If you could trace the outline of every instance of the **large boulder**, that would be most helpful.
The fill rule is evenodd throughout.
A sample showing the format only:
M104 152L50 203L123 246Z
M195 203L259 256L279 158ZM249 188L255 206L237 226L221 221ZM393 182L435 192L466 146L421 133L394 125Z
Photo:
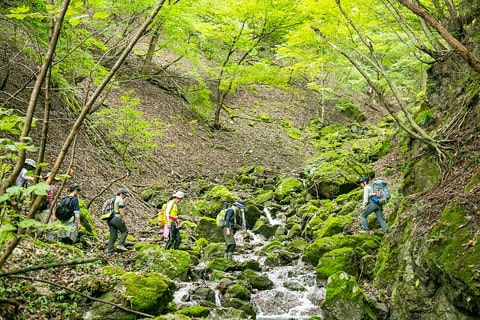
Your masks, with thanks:
M162 313L173 299L173 295L176 288L174 283L170 281L164 276L155 272L143 273L127 272L129 273L117 274L114 278L116 282L112 289L101 296L101 299L114 303L139 312L154 315L158 315ZM84 315L84 319L89 320L115 320L120 319L133 320L137 318L137 315L123 311L108 304L95 301L89 311Z
M328 278L327 284L326 297L322 304L322 309L324 312L325 320L334 320L347 319L352 320L375 319L367 316L369 314L373 314L369 306L366 302L366 298L363 290L358 285L354 277L344 272L337 272Z
M151 244L140 243L133 246L136 253L134 267L133 265L134 270L143 271L152 271L164 274L166 276L171 279L187 280L191 262L189 253L179 250L166 250L157 245Z

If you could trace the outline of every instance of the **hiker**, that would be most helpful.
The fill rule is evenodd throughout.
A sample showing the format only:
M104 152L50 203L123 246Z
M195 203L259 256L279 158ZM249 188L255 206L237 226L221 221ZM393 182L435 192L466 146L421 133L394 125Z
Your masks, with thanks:
M57 190L56 189L55 183L60 180L60 179L55 176L52 180L50 186L49 190L48 190L46 195L44 196L46 200L45 205L47 206L45 206L35 214L35 220L36 220L45 224L49 221L47 221L49 214L50 208L51 208L56 195ZM47 173L46 178L47 179L51 176L51 172Z
M53 202L55 198L57 190L55 184L56 182L61 180L55 176L52 180L49 189L44 197L46 198L42 202L43 208L35 213L35 220L36 220L44 224L48 223L50 212L51 207L52 209ZM47 240L53 240L54 238L52 233L47 232L46 235ZM46 174L46 180L51 176L51 172Z
M232 207L228 208L225 214L225 226L223 230L224 239L226 244L226 250L224 254L224 258L233 259L233 252L235 249L236 245L234 237L234 234L237 226L236 221L236 212L239 210L244 208L245 206L242 200L236 200Z
M128 250L124 245L128 234L127 223L127 217L126 217L124 200L129 194L125 188L119 188L116 193L116 197L114 203L114 216L108 220L108 224L109 228L110 236L107 248L107 253L113 253L114 249L114 245L118 235L118 231L121 233L119 241L117 246L117 250L124 251Z
M165 213L167 217L167 223L169 230L169 239L166 245L166 249L170 249L173 245L174 250L179 250L181 241L181 236L179 230L180 226L180 222L178 218L178 210L177 205L185 196L184 192L178 191L170 197L169 202L168 200L167 207Z
M373 188L369 184L369 177L363 177L355 183L359 184L364 190L363 195L363 200L362 204L360 208L362 212L360 216L362 228L361 233L370 233L367 218L371 213L375 212L378 221L381 227L384 234L386 233L387 228L387 224L384 220L382 213L382 207L374 202L371 197L377 195L373 192Z
M35 180L33 176L27 174L28 171L32 171L36 169L36 163L34 160L27 158L24 163L24 165L16 179L15 184L18 187L26 187L28 182L33 183L34 183Z
M81 226L80 219L80 208L78 199L78 195L81 190L80 186L75 183L70 185L68 189L68 195L60 200L55 209L52 216L52 221L59 219L64 226L70 227L70 230L59 230L58 237L62 243L69 244L73 244L76 240ZM57 212L59 209L59 205L64 201L61 201L68 197L68 205L73 214L68 220L62 220L57 217Z

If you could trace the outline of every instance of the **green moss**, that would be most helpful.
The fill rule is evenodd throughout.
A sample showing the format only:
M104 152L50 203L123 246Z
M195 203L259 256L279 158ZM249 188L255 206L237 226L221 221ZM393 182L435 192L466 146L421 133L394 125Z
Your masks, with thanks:
M236 200L237 197L226 187L221 185L217 185L212 188L206 195L207 199L215 199L221 201L227 201L225 202L231 203Z
M353 276L357 277L359 272L359 265L358 258L356 251L352 248L345 247L343 248L336 249L326 253L321 257L318 264L316 268L317 278L320 279L327 279L332 275L339 271L343 271Z
M348 100L340 100L335 106L336 109L346 116L356 121L361 122L365 121L366 120L366 116L361 112L357 105Z
M257 195L257 196L254 201L257 204L263 204L269 202L273 199L274 195L274 192L271 190L267 190Z
M297 179L288 177L283 179L282 179L275 190L274 194L276 199L281 200L285 199L288 196L301 190L303 186L303 183Z
M204 318L208 316L210 312L210 308L209 308L202 306L192 306L192 307L180 309L177 313L183 315L187 316L191 318Z
M444 272L453 276L465 284L472 292L476 296L475 299L480 299L480 289L478 286L480 279L480 274L471 266L476 266L480 260L480 243L471 237L476 231L470 222L464 209L453 202L443 211L441 222L432 229L428 243L428 259L432 268L436 267L441 268Z
M363 300L363 291L357 284L355 277L351 276L344 272L337 272L328 279L327 286L326 296L324 302L325 303L341 295L342 300Z
M165 275L171 279L178 278L186 281L191 259L190 255L186 252L179 250L165 250L160 246L152 244L137 244L133 247L136 252L134 268L137 270L150 271L155 271Z
M164 277L156 273L137 274L137 273L130 272L123 275L122 277L124 281L124 290L121 295L128 301L132 309L143 312L153 314L157 314L162 312L166 305L165 302L173 300L173 294L175 286L171 283L169 284Z

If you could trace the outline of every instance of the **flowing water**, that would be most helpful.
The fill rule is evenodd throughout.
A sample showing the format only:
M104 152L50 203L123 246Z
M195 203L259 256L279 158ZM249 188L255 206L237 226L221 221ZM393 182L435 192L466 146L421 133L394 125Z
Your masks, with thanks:
M263 320L271 319L280 320L295 320L308 319L313 316L322 316L320 305L325 297L325 288L317 286L315 271L313 267L305 265L299 260L287 266L265 266L266 257L261 254L261 249L270 243L261 236L255 234L250 230L243 230L235 234L237 246L233 259L240 262L250 260L258 261L262 267L262 271L257 273L268 277L275 285L272 289L255 292L251 297L251 303L256 311L256 320ZM196 305L195 301L191 301L188 296L191 291L199 286L208 287L214 290L216 305L221 306L220 292L216 289L218 282L202 281L202 283L182 283L180 289L175 293L174 300L179 307L187 305ZM264 212L271 225L284 224L283 218L272 218L267 207ZM242 225L246 223L241 211Z

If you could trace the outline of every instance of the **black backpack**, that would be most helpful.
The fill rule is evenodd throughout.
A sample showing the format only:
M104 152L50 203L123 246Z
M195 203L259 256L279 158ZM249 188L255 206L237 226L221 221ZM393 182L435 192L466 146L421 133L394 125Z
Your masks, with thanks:
M66 196L61 199L57 204L56 208L55 213L56 218L62 221L68 221L74 214L71 204L71 199L72 201L73 196Z
M48 208L48 204L47 197L46 195L42 197L42 202L39 208L37 209L40 211L47 210Z

